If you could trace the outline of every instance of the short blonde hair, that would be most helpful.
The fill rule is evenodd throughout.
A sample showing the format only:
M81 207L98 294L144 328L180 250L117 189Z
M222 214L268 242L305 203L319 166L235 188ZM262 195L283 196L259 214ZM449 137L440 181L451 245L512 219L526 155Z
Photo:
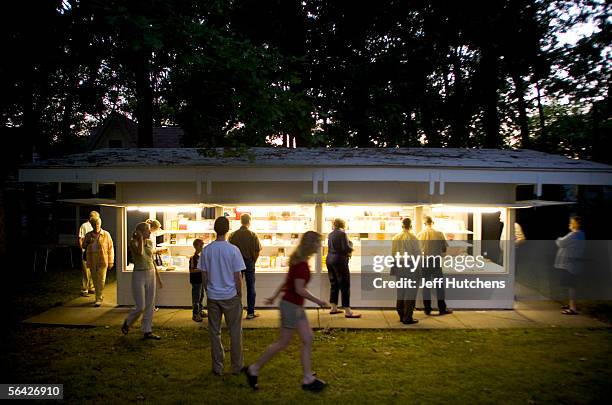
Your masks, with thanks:
M250 224L251 220L251 216L247 213L243 213L240 218L241 223L242 225L246 225Z

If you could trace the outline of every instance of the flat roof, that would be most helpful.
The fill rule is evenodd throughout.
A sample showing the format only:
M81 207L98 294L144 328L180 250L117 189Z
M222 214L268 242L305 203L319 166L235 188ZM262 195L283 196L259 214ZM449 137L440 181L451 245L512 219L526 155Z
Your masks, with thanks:
M571 159L563 156L525 149L473 149L451 148L307 148L255 147L242 149L222 148L209 149L193 148L150 148L102 149L28 164L22 167L28 169L61 168L101 168L188 167L346 167L354 166L387 167L451 168L460 168L542 170L567 170L605 172L612 172L612 166L584 160Z

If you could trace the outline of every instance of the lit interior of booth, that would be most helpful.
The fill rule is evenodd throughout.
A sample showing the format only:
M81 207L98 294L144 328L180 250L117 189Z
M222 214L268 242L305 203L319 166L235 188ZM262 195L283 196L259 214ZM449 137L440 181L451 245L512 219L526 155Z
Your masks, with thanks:
M473 269L471 273L500 274L507 273L501 243L503 223L506 207L463 206L445 205L386 205L322 204L318 211L315 204L255 205L183 205L133 206L127 207L128 228L146 217L159 219L163 230L152 236L158 251L157 258L160 270L170 272L188 272L189 257L194 254L193 241L197 238L202 239L205 245L215 240L214 219L223 214L230 220L230 233L240 228L240 216L247 212L252 218L250 229L258 235L263 249L256 263L256 271L264 273L284 273L288 271L288 259L297 246L300 235L309 230L316 230L324 234L323 246L320 255L311 259L311 269L326 273L327 238L335 218L342 218L346 224L346 233L354 248L349 265L351 273L359 273L361 269L361 246L364 241L387 241L402 230L402 219L408 217L412 219L414 233L418 234L424 227L423 222L426 216L432 217L435 229L442 231L449 244L446 254L456 256L467 255L484 257L485 268ZM132 265L126 266L126 271L131 271ZM446 273L454 270L445 268Z

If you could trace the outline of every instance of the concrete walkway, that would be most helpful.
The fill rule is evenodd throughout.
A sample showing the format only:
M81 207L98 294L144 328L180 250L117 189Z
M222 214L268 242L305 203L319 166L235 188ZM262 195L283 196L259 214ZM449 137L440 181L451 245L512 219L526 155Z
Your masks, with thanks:
M383 329L478 329L511 328L571 327L610 327L606 323L581 315L569 316L561 314L559 304L551 301L517 301L514 310L458 310L449 315L437 316L435 310L432 316L427 316L421 311L415 311L415 317L420 322L411 326L400 323L396 311L389 309L365 309L356 311L362 314L361 319L347 319L342 314L330 315L328 309L306 309L307 315L313 328ZM60 307L53 308L23 322L32 324L75 326L101 326L120 327L130 308L116 306L115 285L111 284L105 288L105 303L99 308L92 307L93 299L80 297ZM200 324L192 321L190 308L161 308L154 316L154 325L172 328L182 327L195 328L206 326L206 320ZM279 324L279 314L277 309L263 309L257 311L261 317L243 321L243 328L277 328Z

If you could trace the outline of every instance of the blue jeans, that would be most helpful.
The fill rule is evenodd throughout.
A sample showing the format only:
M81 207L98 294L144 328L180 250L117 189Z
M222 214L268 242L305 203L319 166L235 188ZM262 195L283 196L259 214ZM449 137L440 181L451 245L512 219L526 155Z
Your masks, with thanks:
M247 292L247 314L254 314L255 308L256 293L255 290L255 270L254 261L249 259L244 259L246 270L242 271L242 273L245 279Z
M197 284L192 284L192 301L193 315L200 314L203 309L203 301L205 293L204 288L202 282Z

